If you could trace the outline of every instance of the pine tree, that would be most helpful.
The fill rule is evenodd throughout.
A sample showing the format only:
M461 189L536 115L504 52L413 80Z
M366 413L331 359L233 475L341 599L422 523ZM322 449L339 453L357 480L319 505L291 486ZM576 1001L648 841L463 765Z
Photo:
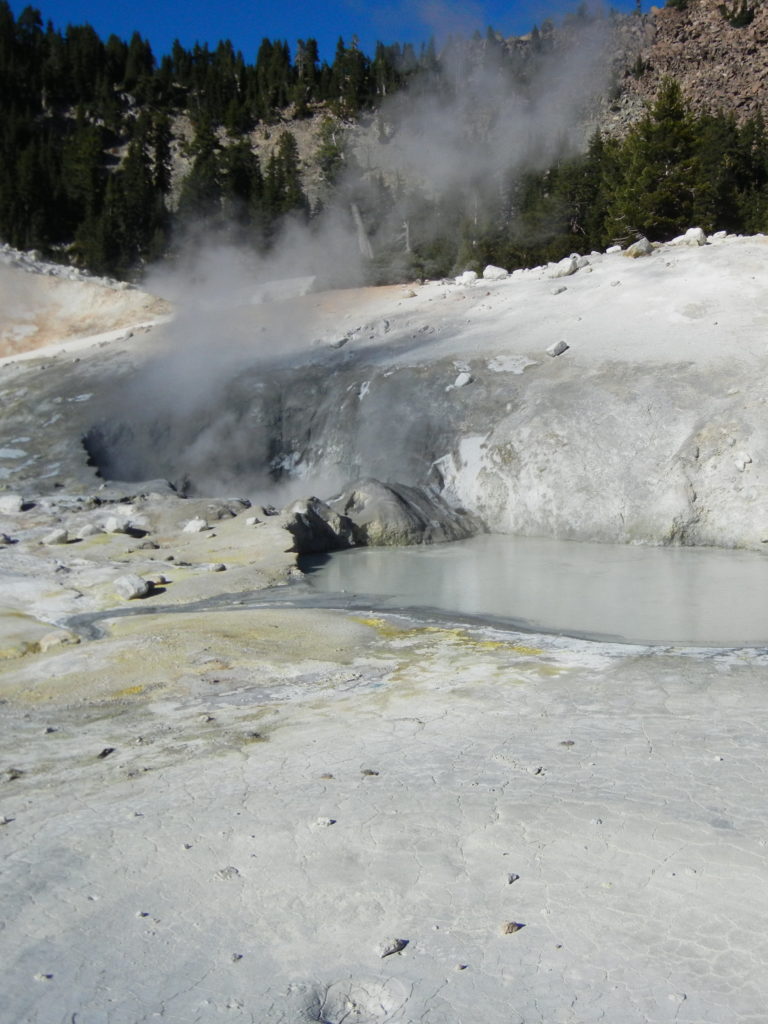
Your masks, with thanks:
M192 147L194 160L191 168L182 185L179 199L178 212L181 218L206 221L217 219L221 211L222 189L217 139L208 121L204 119L199 123Z
M695 213L706 206L708 188L697 153L694 127L677 82L668 78L662 85L657 99L646 116L627 136L618 154L617 175L613 180L604 182L608 194L607 225L612 236L629 238L638 235L645 235L655 240L667 240L691 226L696 220Z

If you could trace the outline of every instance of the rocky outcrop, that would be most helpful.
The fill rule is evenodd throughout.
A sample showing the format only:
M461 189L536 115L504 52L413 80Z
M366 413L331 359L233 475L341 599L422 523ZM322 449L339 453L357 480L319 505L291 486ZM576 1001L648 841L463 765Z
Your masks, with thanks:
M386 484L374 479L367 479L354 484L339 497L330 502L331 507L346 517L354 524L359 543L375 546L426 544L465 538L482 531L482 522L464 509L452 507L440 495L421 488L397 484Z
M338 550L355 546L358 542L357 533L351 520L335 511L327 503L316 497L310 497L293 502L283 513L285 530L293 537L293 550L299 554L315 554Z
M643 112L647 104L653 101L664 78L671 77L679 82L686 100L697 113L731 112L741 121L768 108L768 7L756 0L748 0L743 4L721 3L716 0L688 0L687 4L650 9L650 14L619 19L615 36L614 65L617 78L617 91L602 115L600 127L612 134L622 134Z
M462 509L453 507L437 494L426 489L399 484L386 484L374 479L366 479L349 486L340 496L326 502L314 497L296 501L283 511L284 527L293 537L295 551L300 554L315 554L357 546L385 546L427 544L466 538L482 530L482 523L477 517Z

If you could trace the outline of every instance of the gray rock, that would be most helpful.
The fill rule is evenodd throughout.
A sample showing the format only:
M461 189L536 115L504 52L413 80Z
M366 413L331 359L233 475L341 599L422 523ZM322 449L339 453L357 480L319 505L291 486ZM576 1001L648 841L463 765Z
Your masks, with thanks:
M21 512L24 504L23 499L19 494L0 494L0 514L15 514Z
M292 535L294 542L293 550L301 554L320 553L352 547L358 543L358 536L353 523L348 517L334 510L330 505L315 497L297 500L284 511L285 529Z
M69 540L68 530L61 528L57 528L46 535L43 539L43 544L52 546L55 545L67 544Z
M126 600L136 599L145 597L152 591L153 587L152 583L135 574L127 574L116 579L113 585L115 590L118 595Z
M455 283L459 285L472 285L477 281L478 275L475 271L467 270L455 277Z
M104 532L112 534L123 534L127 533L130 526L130 522L126 517L110 516L104 522L103 526Z
M103 528L95 524L86 524L78 530L76 535L77 539L83 540L88 538L105 532Z
M401 938L387 939L380 943L377 950L382 959L401 952L408 946L410 940Z
M489 265L485 267L482 277L486 280L497 281L506 279L509 275L507 270L493 265Z
M643 237L628 247L624 252L625 256L633 259L649 255L655 250L652 244L647 238Z
M348 489L339 497L329 502L330 507L349 519L353 523L359 543L375 546L404 545L439 542L466 538L481 531L484 527L476 517L462 509L452 507L438 494L424 489L398 484L385 484L372 478L358 482Z
M563 259L557 263L552 265L550 269L550 277L555 278L560 278L573 275L578 269L578 260L571 256Z
M561 340L555 343L554 343L547 348L546 352L549 356L554 357L561 355L569 349L569 345L565 341Z
M204 518L196 517L185 524L182 530L185 533L199 533L212 529Z
M684 234L673 239L669 244L674 245L703 246L707 244L707 239L704 232L701 228L695 227L687 230Z

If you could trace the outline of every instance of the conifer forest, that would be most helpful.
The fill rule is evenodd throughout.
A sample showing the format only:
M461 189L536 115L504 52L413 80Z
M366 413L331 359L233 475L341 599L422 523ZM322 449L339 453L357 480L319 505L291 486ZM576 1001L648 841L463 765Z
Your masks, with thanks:
M56 29L29 6L16 19L5 0L0 1L0 239L19 249L36 249L47 257L128 280L138 280L147 266L170 258L190 225L267 254L287 221L298 221L310 230L332 206L374 240L364 259L367 280L377 283L446 275L494 263L510 270L644 236L662 242L696 224L705 230L753 233L768 230L768 136L761 116L739 123L732 113L701 115L690 112L675 81L666 79L647 113L620 138L595 134L579 148L564 144L547 165L513 166L488 180L437 191L364 165L349 147L349 125L382 123L382 112L397 94L452 98L458 79L446 70L460 52L465 60L502 64L509 79L524 93L538 54L545 55L552 31L534 29L525 63L494 31L465 40L451 39L445 48L378 43L372 56L364 53L356 40L339 40L332 62L320 60L316 40L280 41L264 39L255 55L244 56L231 42L185 49L177 42L159 59L138 32L128 42L113 35L104 41L88 24ZM312 153L300 156L296 132L309 123L316 125ZM254 136L269 140L269 146L254 146Z

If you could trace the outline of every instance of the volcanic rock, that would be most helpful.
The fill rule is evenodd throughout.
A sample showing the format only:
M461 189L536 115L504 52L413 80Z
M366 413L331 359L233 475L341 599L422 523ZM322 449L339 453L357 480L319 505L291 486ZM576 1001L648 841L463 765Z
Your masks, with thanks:
M372 546L409 545L462 539L482 531L482 525L476 517L462 509L453 508L439 495L425 489L398 484L386 484L374 479L367 479L354 484L339 497L329 502L330 507L351 520L355 527L360 543Z

